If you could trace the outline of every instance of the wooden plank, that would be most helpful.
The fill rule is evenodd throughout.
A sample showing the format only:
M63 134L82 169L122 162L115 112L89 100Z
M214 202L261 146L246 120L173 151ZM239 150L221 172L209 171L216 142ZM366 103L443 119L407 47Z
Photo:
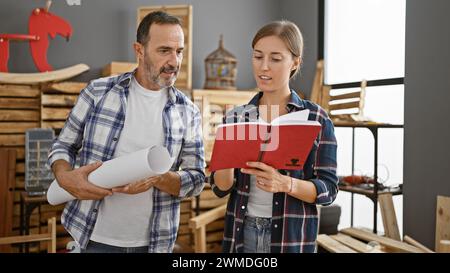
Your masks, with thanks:
M177 242L179 242L190 245L192 243L191 240L191 236L190 234L187 234L183 235L178 235L176 241Z
M74 241L72 237L68 236L64 236L66 237L58 237L56 241L56 249L59 250L65 250L68 243Z
M192 201L189 199L185 199L187 200L183 200L180 204L180 213L190 212L192 211L191 204Z
M227 203L229 196L226 196L228 197L206 200L200 200L200 204L199 205L200 209L211 208L216 208ZM193 207L194 209L196 208L195 203Z
M42 108L42 120L66 120L71 110L72 109L62 108L50 108L44 107L46 108Z
M0 72L0 82L10 84L36 84L40 83L56 81L60 81L74 77L90 69L86 64L78 64L63 69L55 70L47 72L31 73L8 73Z
M23 162L16 162L16 175L19 174L23 174L25 171L25 163Z
M202 200L221 199L210 189L205 189L201 192L200 196L200 200Z
M339 100L347 99L351 99L358 98L359 99L361 95L361 92L359 91L355 92L353 92L337 95L333 95L335 96L330 95L330 101Z
M365 253L385 253L382 251L378 248L362 242L349 236L344 234L338 233L338 234L329 236L333 239L353 249L358 252Z
M65 121L43 121L42 124L42 128L61 129L64 127Z
M43 94L41 97L41 102L43 106L63 106L70 107L70 108L74 106L78 96L74 95L68 95L48 94Z
M214 221L223 217L224 217L226 210L226 204L224 204L224 205L208 211L205 213L200 214L200 215L190 219L189 222L189 226L193 229L195 230L205 226L206 225Z
M85 88L88 84L84 82L67 82L69 81L65 82L52 83L46 86L45 89L46 90L56 91L69 94L79 94L81 90Z
M349 109L354 108L359 108L360 104L359 101L355 101L357 102L351 102L335 104L330 104L328 107L330 111L335 110Z
M406 235L405 235L403 239L403 241L412 245L420 249L421 250L425 253L434 253L434 252L417 241L410 237Z
M391 193L386 193L378 195L378 201L379 201L385 234L386 237L399 241L401 241L401 239L396 216L392 195Z
M15 150L11 149L0 149L0 220L0 237L10 236L13 228L13 201L14 195L15 173L16 154ZM0 252L10 252L11 248L7 245L8 246L0 246Z
M440 240L450 240L450 197L442 196L437 196L436 219L436 231L435 236L436 240L435 242L436 252L441 252L440 245Z
M40 104L39 99L35 98L1 98L0 96L0 108L5 109L38 109L40 108Z
M195 230L194 233L194 240L195 240L194 244L194 248L196 253L205 253L206 251L206 237L205 226Z
M24 133L28 129L35 128L39 128L40 126L39 122L0 122L0 133Z
M324 61L322 60L318 60L316 66L315 76L314 77L312 90L310 100L315 103L319 105L321 105L322 88L323 84L323 75Z
M211 243L207 243L206 248L206 252L209 253L222 253L222 246L221 242L215 242Z
M318 235L317 240L318 245L322 247L328 251L332 253L357 253L356 251L337 241L333 239L329 236L325 234L322 234Z
M25 135L23 134L0 134L0 147L5 146L12 146L25 145Z
M39 111L35 110L0 110L0 121L17 121L21 122L26 121L39 121L40 115Z
M24 85L10 85L0 84L0 96L3 97L38 97L40 93L40 89L36 86Z
M218 230L223 231L224 229L224 227L225 223L223 218L218 220L217 220L206 225L206 230L207 234L209 232L220 231Z
M340 232L348 235L368 242L375 241L381 244L390 248L395 249L401 252L420 253L420 249L405 243L397 241L393 239L379 236L370 232L356 228L344 228Z
M184 41L185 45L184 56L182 62L182 66L186 66L180 71L186 75L180 73L180 74L176 83L175 86L181 90L187 92L192 89L192 28L193 24L192 13L192 5L166 5L162 6L153 6L139 7L137 11L137 26L145 16L152 11L161 10L161 9L172 15L177 16L183 17L181 24L185 38Z

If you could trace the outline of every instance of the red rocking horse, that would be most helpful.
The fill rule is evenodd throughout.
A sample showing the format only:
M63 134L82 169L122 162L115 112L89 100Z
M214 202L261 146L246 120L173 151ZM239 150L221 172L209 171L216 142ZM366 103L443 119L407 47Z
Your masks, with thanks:
M53 14L48 11L51 3L52 2L48 0L46 8L37 8L33 10L29 18L29 34L0 34L0 72L8 72L9 46L9 41L28 41L30 45L30 48L33 60L37 68L41 72L45 72L54 70L47 60L47 52L49 45L48 34L53 40L57 34L58 34L68 40L72 33L72 28L70 24L62 18Z

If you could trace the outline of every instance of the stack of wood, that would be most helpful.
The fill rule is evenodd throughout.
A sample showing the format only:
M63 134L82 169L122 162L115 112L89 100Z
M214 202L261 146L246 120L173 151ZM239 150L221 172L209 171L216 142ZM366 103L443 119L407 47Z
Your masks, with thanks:
M21 195L25 190L25 130L33 128L53 128L57 134L63 126L66 118L76 100L77 96L81 89L85 87L86 83L63 82L58 83L28 85L10 84L0 84L0 148L6 148L15 150L16 156L14 192L14 196L12 202L12 219L4 219L11 222L12 229L8 234L14 236L20 234L20 201ZM57 231L57 250L65 249L66 243L72 239L60 224L60 216L64 206L41 205L39 209L35 209L32 213L30 219L30 234L46 233L48 219L55 216L58 220ZM31 246L30 252L38 252L46 249L46 245L43 241L42 246L38 245ZM11 251L18 251L18 247L14 247Z

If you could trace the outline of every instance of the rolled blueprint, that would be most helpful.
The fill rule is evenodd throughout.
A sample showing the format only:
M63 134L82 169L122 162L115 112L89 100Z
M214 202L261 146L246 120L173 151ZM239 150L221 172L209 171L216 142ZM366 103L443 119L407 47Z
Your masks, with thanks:
M88 181L99 187L110 189L114 187L123 186L133 182L154 176L163 174L169 171L171 166L172 166L173 160L165 147L154 146L127 155L104 162L101 166L88 175ZM47 192L47 200L52 205L56 205L76 199L76 198L59 186L59 185L55 179L51 184Z

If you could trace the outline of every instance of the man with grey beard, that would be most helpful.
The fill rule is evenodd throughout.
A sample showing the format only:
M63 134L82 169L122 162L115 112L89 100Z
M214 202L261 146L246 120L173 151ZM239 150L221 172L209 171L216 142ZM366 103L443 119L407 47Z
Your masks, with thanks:
M116 76L94 80L82 91L59 136L52 146L49 156L49 163L60 186L77 198L73 201L68 202L62 216L62 224L79 245L82 252L90 253L101 252L113 253L150 252L172 252L177 234L180 215L180 200L187 197L198 195L204 187L204 152L201 128L201 117L198 108L181 92L173 86L179 72L183 55L184 36L179 19L159 11L148 14L138 26L136 41L133 46L138 59L138 67L134 71ZM134 182L124 186L108 189L98 187L88 181L87 176L105 161L156 145L164 146L175 160L169 172L162 175ZM80 168L74 168L77 155L80 160Z

